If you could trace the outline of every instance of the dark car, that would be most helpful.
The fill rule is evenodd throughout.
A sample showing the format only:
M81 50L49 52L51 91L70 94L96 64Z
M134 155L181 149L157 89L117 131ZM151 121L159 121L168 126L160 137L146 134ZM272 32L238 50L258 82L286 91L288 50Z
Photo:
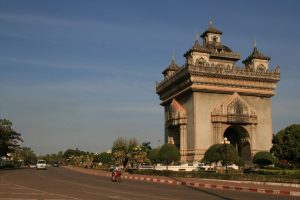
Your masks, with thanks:
M55 167L59 167L59 162L54 162L53 165Z

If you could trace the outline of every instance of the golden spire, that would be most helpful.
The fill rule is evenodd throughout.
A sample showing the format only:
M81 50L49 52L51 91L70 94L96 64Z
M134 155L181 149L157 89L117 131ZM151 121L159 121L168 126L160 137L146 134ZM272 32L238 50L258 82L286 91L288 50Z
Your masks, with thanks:
M194 47L193 45L193 49L198 49L199 47L198 34L198 30L196 33Z
M253 45L255 49L256 47L256 39L254 37L254 42Z
M210 17L209 25L212 26L212 17Z

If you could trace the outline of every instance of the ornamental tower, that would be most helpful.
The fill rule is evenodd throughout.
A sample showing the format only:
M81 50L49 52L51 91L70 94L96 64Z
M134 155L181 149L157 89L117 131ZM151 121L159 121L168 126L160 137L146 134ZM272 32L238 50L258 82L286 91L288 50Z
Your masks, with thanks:
M180 68L176 63L173 55L171 63L163 72L164 79L156 85L156 93L160 96L161 104L164 108L165 132L165 143L171 143L176 145L180 150L181 156L181 160L201 160L205 152L211 145L222 142L222 137L227 137L231 143L235 146L239 154L246 162L251 161L253 154L259 151L267 151L271 148L272 128L271 97L275 95L276 84L280 79L280 71L279 66L272 70L268 67L270 58L259 52L255 42L253 52L243 62L244 66L240 67L235 64L240 58L239 53L233 51L222 43L222 32L213 26L211 19L208 28L201 34L202 44L199 43L197 33L194 45L184 54L185 60L185 64Z

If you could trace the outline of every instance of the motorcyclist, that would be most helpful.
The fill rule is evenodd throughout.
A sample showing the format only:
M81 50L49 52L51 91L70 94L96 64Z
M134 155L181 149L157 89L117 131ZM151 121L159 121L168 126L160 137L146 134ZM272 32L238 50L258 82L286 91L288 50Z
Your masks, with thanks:
M117 181L117 178L118 180L121 176L122 172L121 173L121 168L117 166L115 166L112 172L112 179L113 181Z

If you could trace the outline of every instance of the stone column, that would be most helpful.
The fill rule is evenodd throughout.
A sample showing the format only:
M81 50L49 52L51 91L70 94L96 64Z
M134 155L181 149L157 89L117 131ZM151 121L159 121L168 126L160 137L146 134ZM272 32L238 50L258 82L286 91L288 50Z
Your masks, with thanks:
M256 126L255 124L251 124L250 127L250 131L249 135L250 137L250 141L251 153L253 157L254 155L257 151L257 148L255 138L255 134Z
M218 134L218 128L217 123L213 123L213 143L216 143L217 142Z
M220 131L222 131L222 123L218 122L217 123L213 123L213 142L214 144L221 143L223 135L221 134L224 134Z
M179 160L187 160L187 140L186 136L187 138L186 129L186 124L182 124L181 126L180 124L180 149L181 159Z

